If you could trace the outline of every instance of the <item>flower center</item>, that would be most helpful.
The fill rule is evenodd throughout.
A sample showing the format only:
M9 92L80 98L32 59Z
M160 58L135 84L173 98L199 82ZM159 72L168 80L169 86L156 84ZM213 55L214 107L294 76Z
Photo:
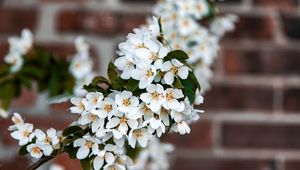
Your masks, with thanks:
M120 119L120 124L125 123L127 123L128 119L124 116L123 115Z
M93 144L93 142L91 141L86 141L86 142L85 146L89 148L92 148Z
M94 97L92 100L92 103L97 104L98 100L98 97Z
M116 161L117 163L122 165L126 162L118 156L117 155Z
M114 165L110 165L108 168L108 170L117 170L117 169Z
M189 27L190 24L189 21L185 20L183 23L184 28L185 27Z
M173 98L173 94L174 93L170 92L166 94L166 99L169 101L173 99L174 97Z
M143 108L144 109L142 109L144 113L148 113L150 111L150 107L149 109L145 104Z
M30 134L31 133L27 130L26 129L23 133L24 138L25 137L28 137Z
M17 63L17 59L15 57L12 62L12 65L16 65Z
M46 137L44 141L45 143L50 144L51 142L51 138L50 137Z
M123 103L124 106L128 106L132 104L131 103L130 99L126 98L128 99L124 99L122 103Z
M135 45L136 50L138 48L146 48L144 44L139 44Z
M157 54L153 52L152 51L150 59L153 60L157 60L158 58Z
M40 148L38 147L33 147L32 149L32 153L37 154L42 154L42 152Z
M95 121L97 118L97 116L92 114L90 114L90 117L89 117L91 121Z
M83 110L84 109L84 105L81 101L78 106L79 109Z
M177 75L178 73L178 68L174 66L171 68L171 70L174 75Z
M160 95L160 94L156 92L152 92L154 93L151 93L152 100L158 100L158 99Z
M147 70L146 74L146 78L147 76L148 78L153 76L154 74L151 70Z
M134 134L136 138L140 138L143 134L142 135L142 130L140 129L138 129L134 131Z
M203 9L202 5L198 4L197 6L196 4L196 8L198 11L202 11Z
M80 66L80 63L76 63L75 66L75 68L78 68L76 69L80 68L81 64Z
M112 105L111 104L107 104L106 106L105 104L104 110L105 108L106 112L108 112L112 111Z

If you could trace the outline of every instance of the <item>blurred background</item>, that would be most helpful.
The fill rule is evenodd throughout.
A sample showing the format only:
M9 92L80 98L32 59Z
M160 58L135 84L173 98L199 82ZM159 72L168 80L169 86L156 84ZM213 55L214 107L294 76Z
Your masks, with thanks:
M164 140L175 144L177 149L172 155L171 170L178 170L184 169L191 170L300 170L300 20L300 0L226 0L219 4L221 12L237 14L240 18L236 26L236 30L228 35L222 42L219 57L214 66L215 75L212 82L212 89L205 94L205 103L202 107L206 111L202 116L201 121L192 126L192 133L186 136L170 135ZM92 53L96 63L95 67L100 74L105 74L106 66L111 58L115 56L115 50L117 46L133 28L145 23L145 19L151 12L155 0L0 0L0 61L3 62L2 58L8 51L7 37L19 34L22 28L29 28L34 32L36 43L43 45L58 54L70 56L75 53L73 41L77 35L84 35L92 47ZM46 106L46 94L37 95L35 92L23 91L22 96L19 100L15 101L12 108L26 116L26 121L32 123L41 128L62 128L68 125L75 118L67 112L69 103ZM23 169L34 161L16 156L18 147L16 142L10 138L7 127L11 124L10 120L0 119L0 170L16 170ZM80 169L77 161L70 161L65 155L53 160L68 170Z

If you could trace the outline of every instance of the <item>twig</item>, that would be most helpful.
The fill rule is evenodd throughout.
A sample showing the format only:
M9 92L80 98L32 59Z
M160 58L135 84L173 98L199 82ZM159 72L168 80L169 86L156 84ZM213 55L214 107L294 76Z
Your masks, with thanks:
M44 157L39 160L27 168L27 170L35 170L47 162L54 158L55 157L49 156L45 157Z

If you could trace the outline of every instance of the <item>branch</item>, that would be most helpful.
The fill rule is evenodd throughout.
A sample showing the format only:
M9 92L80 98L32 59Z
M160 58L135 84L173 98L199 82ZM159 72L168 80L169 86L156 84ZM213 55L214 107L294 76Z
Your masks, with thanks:
M54 158L55 157L49 156L45 157L44 157L39 160L27 168L27 170L35 170L47 162Z

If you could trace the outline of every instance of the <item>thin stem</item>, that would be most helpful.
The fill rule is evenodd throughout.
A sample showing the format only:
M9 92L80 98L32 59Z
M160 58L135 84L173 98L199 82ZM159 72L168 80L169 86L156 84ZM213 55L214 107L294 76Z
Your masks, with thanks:
M45 157L44 157L39 160L33 164L29 167L28 166L27 170L35 170L47 162L54 158L55 157L49 156Z

